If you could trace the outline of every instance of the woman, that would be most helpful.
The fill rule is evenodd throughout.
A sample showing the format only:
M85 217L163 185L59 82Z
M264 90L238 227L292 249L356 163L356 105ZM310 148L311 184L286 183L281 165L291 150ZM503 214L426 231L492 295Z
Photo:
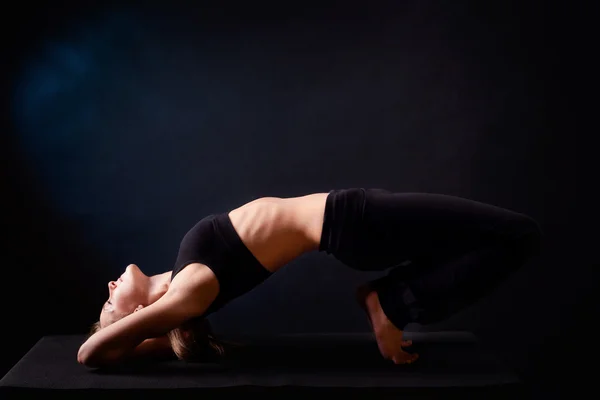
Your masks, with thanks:
M398 364L411 363L419 357L404 350L412 342L403 340L403 327L410 322L425 324L436 322L471 304L488 292L539 250L541 233L538 224L528 216L491 205L453 196L424 193L392 193L386 190L356 188L289 198L260 198L231 211L202 219L183 237L173 271L147 277L132 263L118 280L109 282L109 297L89 338L79 349L78 361L86 366L95 367L109 365L144 355L175 354L181 359L190 360L224 354L224 344L213 337L205 317L258 285L289 262L304 253L316 250L330 254L349 267L366 271L390 269L387 274L358 288L357 298L367 315L382 356Z

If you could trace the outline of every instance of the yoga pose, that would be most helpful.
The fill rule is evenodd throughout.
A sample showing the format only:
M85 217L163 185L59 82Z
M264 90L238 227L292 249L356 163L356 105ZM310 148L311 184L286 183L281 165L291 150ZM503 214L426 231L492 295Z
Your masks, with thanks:
M384 276L357 288L357 300L366 313L382 356L397 364L412 363L419 355L403 350L412 343L403 339L403 330L409 322L425 324L440 321L482 297L539 251L541 232L537 223L529 216L502 208L454 196L424 193L393 193L386 190L355 188L290 198L262 197L226 213L211 215L199 221L183 238L173 270L147 277L135 264L129 265L121 277L108 283L109 296L89 337L79 348L78 362L91 367L105 366L147 355L173 354L184 360L203 360L224 355L228 345L213 336L205 317L257 286L292 260L306 252L319 251L329 254L351 268L367 271L390 269Z

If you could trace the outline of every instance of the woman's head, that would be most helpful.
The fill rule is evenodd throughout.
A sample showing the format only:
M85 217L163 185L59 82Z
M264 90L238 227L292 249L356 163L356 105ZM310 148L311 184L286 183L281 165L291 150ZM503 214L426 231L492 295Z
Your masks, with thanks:
M108 283L109 296L102 308L99 321L92 325L90 335L126 316L139 310L155 301L165 293L169 285L170 272L149 277L142 272L137 265L131 263L117 280ZM179 359L189 361L206 361L225 356L234 347L238 347L238 344L223 341L214 337L209 321L205 318L195 318L186 322L179 327L170 331L167 335L174 353Z
M150 286L150 278L141 271L138 266L134 264L129 264L124 273L115 281L108 282L108 300L103 304L99 320L99 328L103 328L128 315L143 308L148 302Z

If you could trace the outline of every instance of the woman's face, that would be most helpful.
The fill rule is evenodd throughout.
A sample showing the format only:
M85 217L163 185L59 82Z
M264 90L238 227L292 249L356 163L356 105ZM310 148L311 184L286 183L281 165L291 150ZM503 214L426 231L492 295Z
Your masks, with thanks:
M129 264L122 275L115 281L108 282L108 290L109 294L108 299L102 308L100 316L101 327L105 327L125 316L132 313L144 303L147 290L148 278L135 264Z

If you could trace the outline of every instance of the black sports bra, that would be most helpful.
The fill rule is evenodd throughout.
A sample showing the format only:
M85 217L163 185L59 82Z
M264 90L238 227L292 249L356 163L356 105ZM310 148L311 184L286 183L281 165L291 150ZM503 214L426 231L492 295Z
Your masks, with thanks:
M189 230L181 241L178 256L171 277L171 281L184 268L188 265L195 262L205 264L213 271L218 280L220 289L216 298L206 311L205 316L218 310L232 300L251 290L273 274L264 268L244 244L235 230L227 213L215 215L209 215L198 222L193 228Z

